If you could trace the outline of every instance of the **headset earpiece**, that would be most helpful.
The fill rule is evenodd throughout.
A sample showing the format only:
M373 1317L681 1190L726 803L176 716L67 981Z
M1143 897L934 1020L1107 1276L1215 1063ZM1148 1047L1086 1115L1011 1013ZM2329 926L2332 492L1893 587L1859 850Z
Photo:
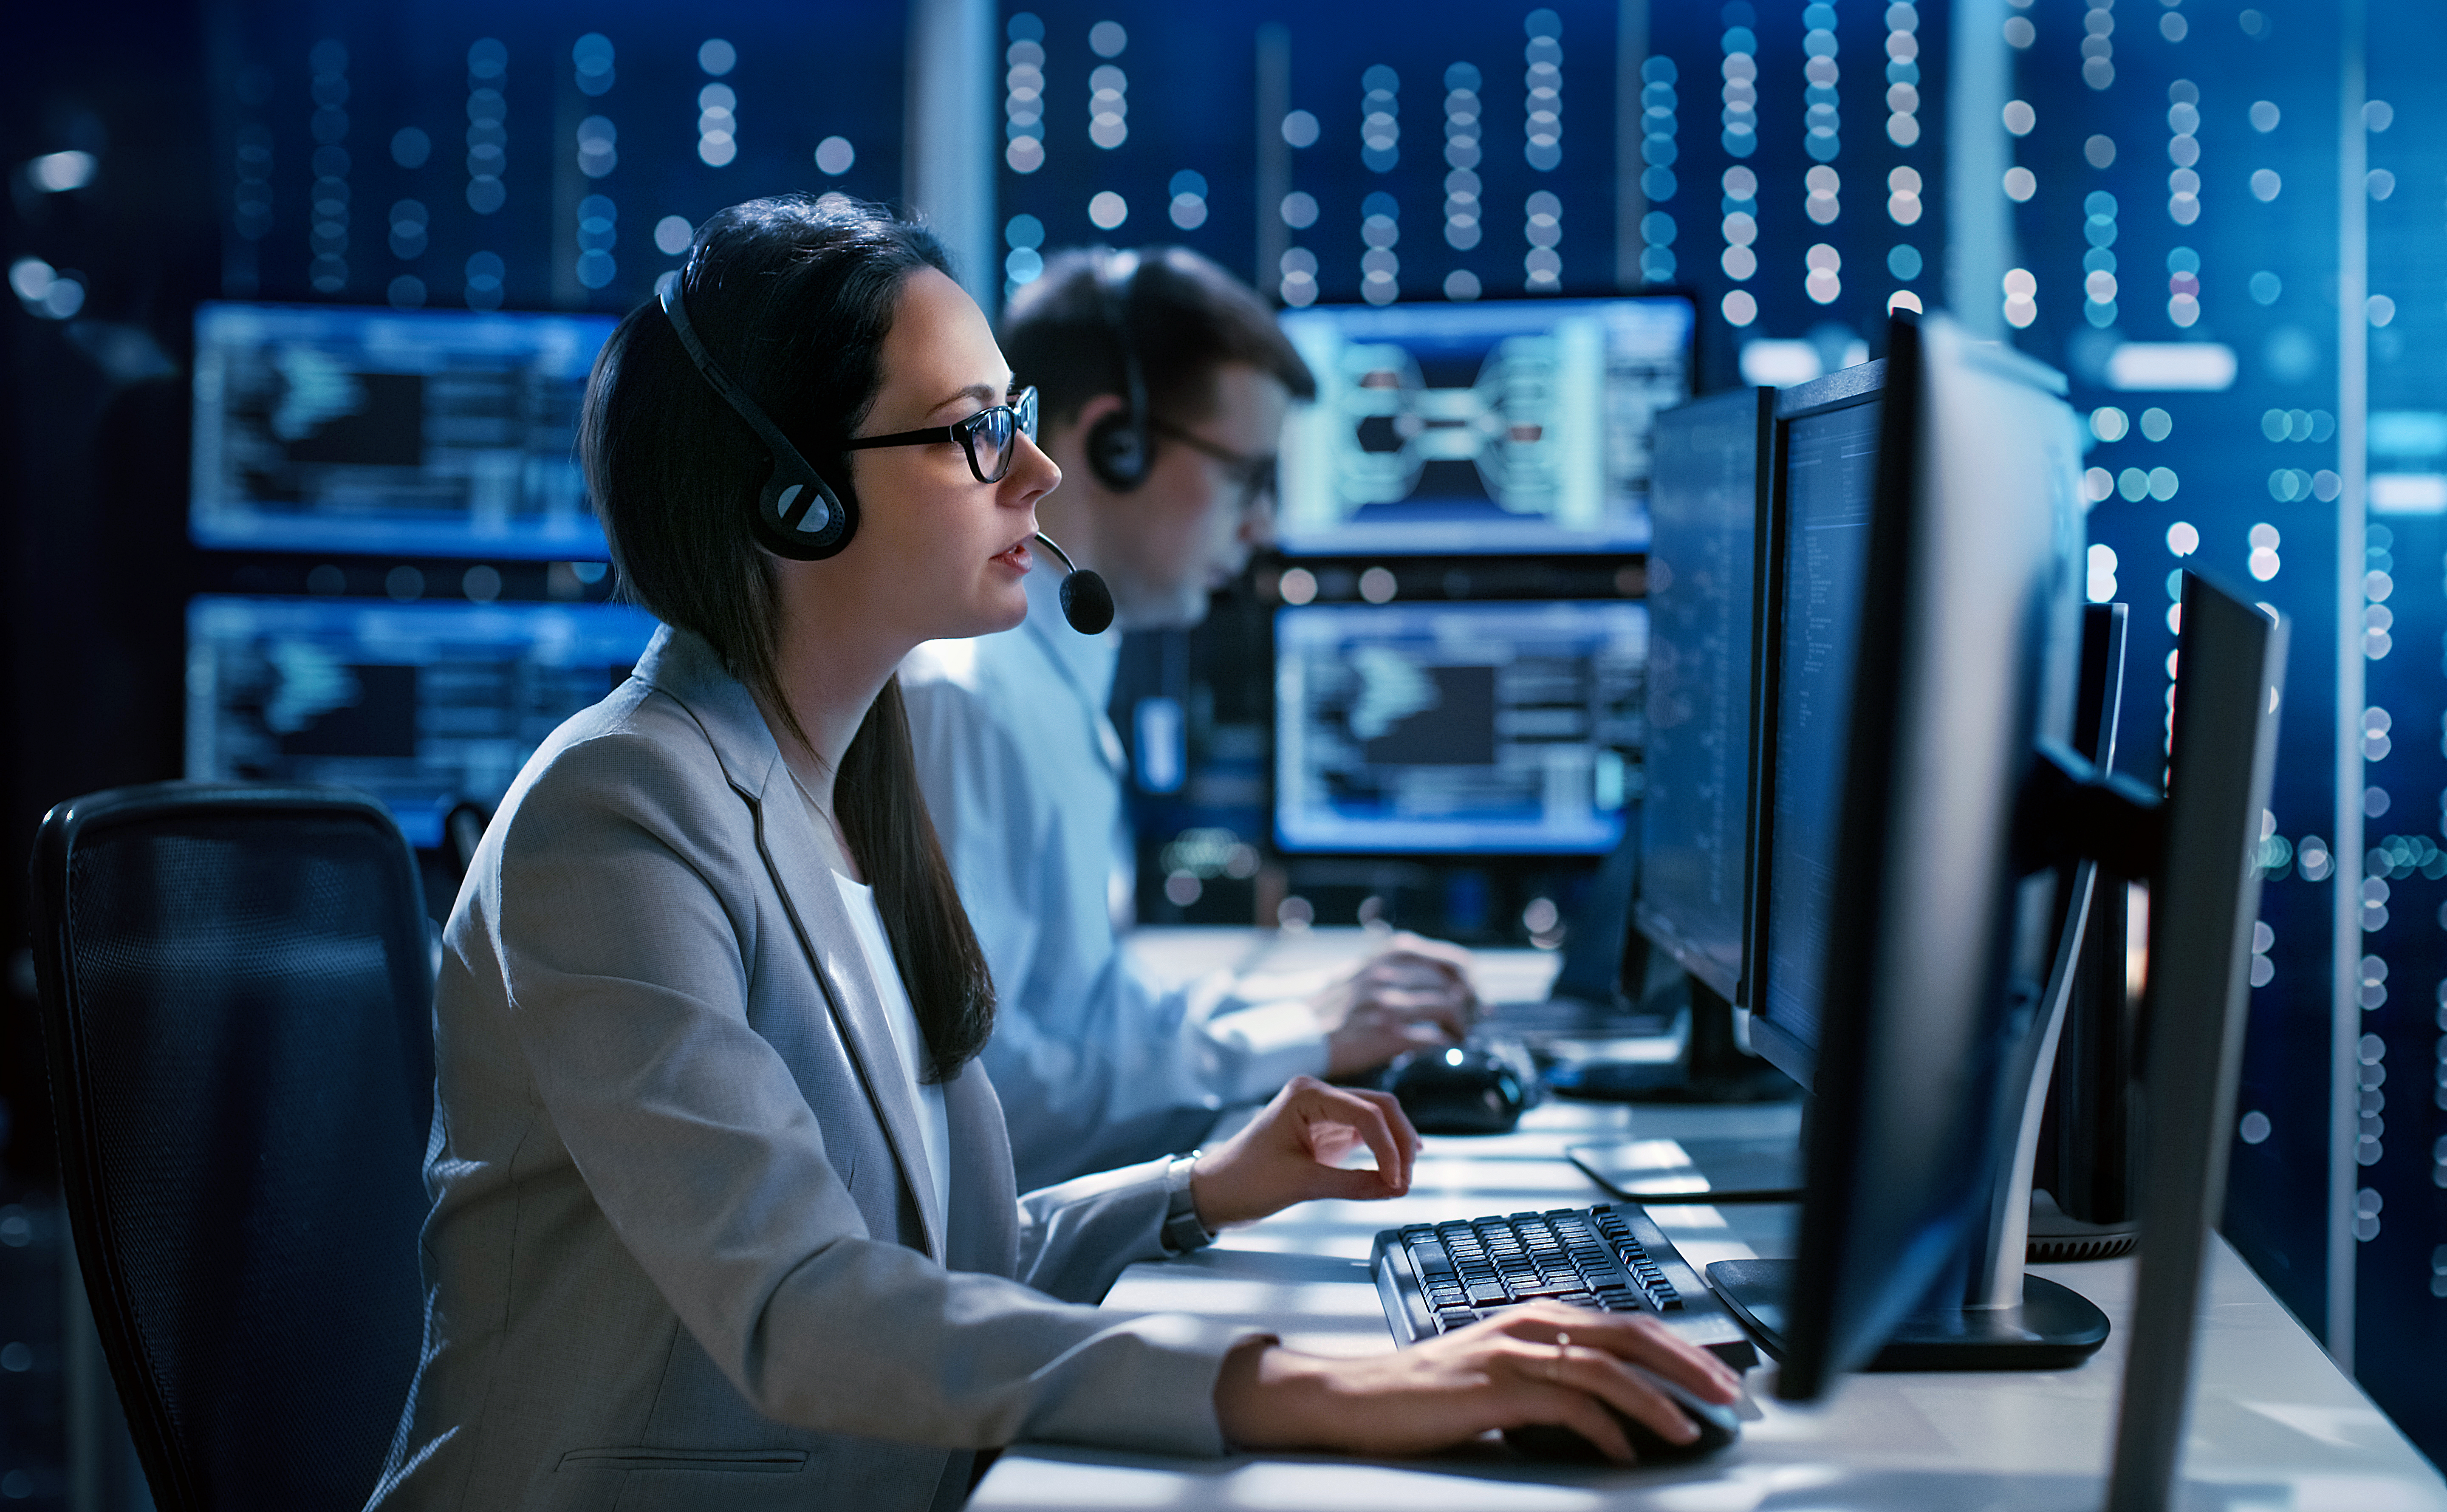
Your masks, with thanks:
M1128 493L1145 483L1150 461L1145 429L1127 409L1119 409L1098 420L1091 428L1085 440L1085 453L1091 471L1104 485L1113 492Z
M790 560L823 560L843 551L854 537L859 520L855 498L846 488L837 493L764 412L714 361L690 325L679 290L686 272L667 275L659 292L659 301L689 357L717 394L747 423L769 453L770 468L749 508L751 535L762 549Z
M760 488L750 524L758 544L769 553L795 560L821 560L836 555L847 545L857 524L855 506L835 491L793 451L786 459L777 455L770 472Z
M1148 424L1148 398L1143 368L1128 325L1126 304L1141 263L1135 252L1112 255L1097 269L1098 307L1120 359L1124 406L1091 425L1083 446L1091 470L1105 486L1115 493L1129 493L1145 483L1153 464Z

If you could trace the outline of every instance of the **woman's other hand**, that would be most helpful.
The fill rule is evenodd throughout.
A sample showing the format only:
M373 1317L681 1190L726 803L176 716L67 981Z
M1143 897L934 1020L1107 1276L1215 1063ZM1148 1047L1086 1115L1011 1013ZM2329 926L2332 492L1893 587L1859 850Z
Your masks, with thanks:
M1740 1377L1704 1351L1678 1338L1651 1314L1605 1314L1541 1301L1508 1311L1498 1317L1392 1353L1356 1358L1328 1358L1299 1354L1263 1340L1251 1340L1227 1356L1214 1391L1220 1425L1228 1442L1250 1448L1311 1448L1372 1455L1415 1454L1464 1442L1489 1430L1546 1424L1569 1427L1611 1458L1629 1463L1636 1455L1608 1408L1640 1420L1673 1442L1689 1442L1698 1432L1675 1403L1625 1366L1637 1363L1713 1402L1731 1403L1739 1396Z
M1406 1194L1420 1138L1391 1094L1334 1087L1308 1076L1294 1077L1259 1115L1224 1143L1204 1154L1192 1174L1191 1191L1201 1221L1209 1229L1261 1219L1296 1202L1319 1198L1375 1200ZM1341 1161L1363 1144L1374 1153L1376 1169L1343 1169Z

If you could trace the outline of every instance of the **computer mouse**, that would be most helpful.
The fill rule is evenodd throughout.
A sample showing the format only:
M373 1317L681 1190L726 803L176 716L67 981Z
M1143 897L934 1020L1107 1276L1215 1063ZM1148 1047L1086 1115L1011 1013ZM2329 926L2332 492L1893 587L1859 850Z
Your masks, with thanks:
M1508 1058L1485 1047L1469 1044L1416 1051L1394 1061L1383 1082L1385 1089L1393 1092L1414 1126L1423 1133L1456 1134L1490 1134L1510 1131L1533 1097L1521 1070Z
M1604 1404L1625 1434L1641 1465L1686 1464L1721 1450L1739 1439L1741 1419L1733 1406L1709 1402L1664 1376L1634 1364L1626 1368L1676 1403L1698 1430L1698 1436L1688 1444L1675 1444L1645 1424ZM1614 1464L1578 1432L1559 1425L1532 1425L1505 1430L1505 1439L1518 1452L1530 1458Z

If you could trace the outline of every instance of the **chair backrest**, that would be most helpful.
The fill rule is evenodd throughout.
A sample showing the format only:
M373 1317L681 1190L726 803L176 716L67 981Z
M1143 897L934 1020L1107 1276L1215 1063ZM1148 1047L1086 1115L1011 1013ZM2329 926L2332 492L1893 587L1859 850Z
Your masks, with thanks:
M393 1434L421 1348L423 1305L418 1256L433 1082L429 944L414 857L382 805L348 789L171 783L106 791L56 806L43 822L33 857L38 975L65 1184L82 1270L115 1381L157 1503L165 1509L356 1508L370 1493Z

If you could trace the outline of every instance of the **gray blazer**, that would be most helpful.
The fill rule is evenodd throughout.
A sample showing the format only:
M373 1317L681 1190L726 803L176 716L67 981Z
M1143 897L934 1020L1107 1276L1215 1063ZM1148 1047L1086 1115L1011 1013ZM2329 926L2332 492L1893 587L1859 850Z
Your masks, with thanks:
M625 686L555 732L518 778L482 844L448 923L435 1014L438 1087L422 1254L427 1307L422 1363L372 1506L388 1509L927 1508L958 1504L976 1448L1030 1437L1203 1455L1223 1451L1210 1395L1223 1354L1248 1332L1175 1316L1118 1316L1088 1307L1129 1261L1158 1256L1167 1198L1159 1162L1017 1197L1001 1112L982 1068L973 1061L947 1087L952 1212L939 1212L890 1031L811 822L755 703L699 637L664 629Z

